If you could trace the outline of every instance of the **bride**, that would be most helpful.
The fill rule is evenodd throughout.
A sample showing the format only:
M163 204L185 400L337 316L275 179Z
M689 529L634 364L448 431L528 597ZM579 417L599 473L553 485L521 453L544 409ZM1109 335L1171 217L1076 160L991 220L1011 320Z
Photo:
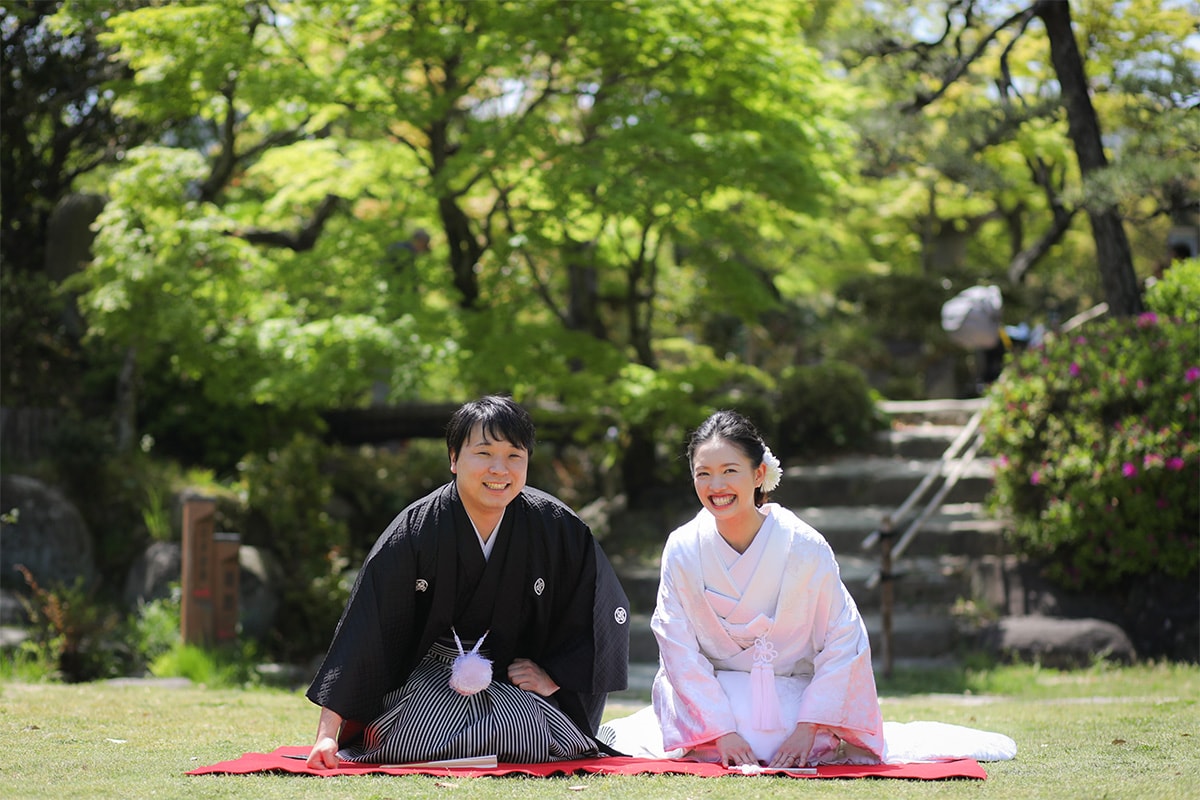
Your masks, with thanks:
M819 533L788 510L766 500L781 478L780 465L748 419L732 411L719 411L703 423L691 436L687 452L694 487L702 508L694 518L671 533L664 549L656 608L651 623L660 650L660 666L653 682L652 707L605 725L599 735L621 753L651 757L685 758L734 766L762 764L776 769L821 764L861 764L956 757L1011 758L1016 748L1009 737L934 723L888 724L887 738L879 707L866 628L840 574L832 549ZM915 749L909 727L921 737Z

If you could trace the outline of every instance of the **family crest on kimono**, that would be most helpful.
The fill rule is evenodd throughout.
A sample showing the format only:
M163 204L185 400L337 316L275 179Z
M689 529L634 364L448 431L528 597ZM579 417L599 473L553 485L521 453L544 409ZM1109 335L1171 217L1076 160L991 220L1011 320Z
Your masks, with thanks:
M822 764L877 764L887 760L886 729L905 760L934 760L995 754L1010 759L1016 748L1008 737L937 723L884 724L881 716L866 627L840 573L833 551L823 536L788 510L767 500L782 478L781 466L749 420L733 411L719 411L707 419L692 435L687 452L694 488L702 507L695 517L670 533L662 555L660 584L651 625L659 647L660 664L652 686L652 705L630 716L606 723L599 735L614 748L629 755L715 762L734 767L796 768Z
M508 397L487 396L458 408L448 426L446 439L452 480L403 510L383 532L364 561L326 655L306 695L321 708L317 734L306 763L313 768L333 768L342 760L372 763L408 763L494 756L500 761L528 763L594 757L608 750L595 739L608 692L625 689L628 657L628 602L612 567L585 523L557 498L525 485L536 432L530 415Z

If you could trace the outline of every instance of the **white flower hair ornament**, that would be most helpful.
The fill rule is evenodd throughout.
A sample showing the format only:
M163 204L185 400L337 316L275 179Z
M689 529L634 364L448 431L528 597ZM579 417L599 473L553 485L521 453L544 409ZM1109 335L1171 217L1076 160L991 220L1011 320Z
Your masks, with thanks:
M762 463L766 466L766 470L761 488L764 493L769 493L778 487L783 474L780 461L772 452L769 447L764 446L764 452L762 458Z
M471 696L488 687L492 679L492 661L479 653L479 649L487 635L487 632L480 638L471 651L465 653L457 632L452 627L452 631L459 653L452 664L452 673L448 684L462 696Z

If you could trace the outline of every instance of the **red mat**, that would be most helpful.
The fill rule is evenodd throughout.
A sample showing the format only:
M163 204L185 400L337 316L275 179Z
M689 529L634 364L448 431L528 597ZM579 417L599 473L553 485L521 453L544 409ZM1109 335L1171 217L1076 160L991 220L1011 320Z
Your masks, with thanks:
M286 746L269 753L245 753L240 758L188 771L188 775L276 772L321 776L377 774L402 775L430 775L442 777L472 777L518 775L545 777L578 774L634 775L639 774L682 774L706 777L722 777L742 774L714 764L662 759L658 760L624 757L612 757L532 764L502 763L492 768L385 767L347 762L332 770L311 770L304 761L293 756L306 756L309 750L307 746ZM955 778L986 779L986 774L978 762L970 758L946 762L858 766L819 766L815 775L763 771L767 774L806 778L895 778L925 780L937 780Z

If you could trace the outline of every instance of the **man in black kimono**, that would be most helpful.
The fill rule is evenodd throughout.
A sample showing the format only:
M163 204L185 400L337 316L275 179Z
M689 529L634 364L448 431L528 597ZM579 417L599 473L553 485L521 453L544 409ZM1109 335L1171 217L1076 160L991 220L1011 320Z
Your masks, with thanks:
M608 692L626 688L628 645L628 601L610 564L585 524L558 499L525 485L536 431L527 412L507 397L488 396L460 407L448 424L447 443L453 480L402 511L380 537L365 560L326 657L306 695L323 709L308 766L331 769L342 759L373 763L406 763L493 755L508 762L552 761L598 755L603 748L594 740ZM453 659L482 638L482 651L492 662L492 683L473 695L450 687Z

